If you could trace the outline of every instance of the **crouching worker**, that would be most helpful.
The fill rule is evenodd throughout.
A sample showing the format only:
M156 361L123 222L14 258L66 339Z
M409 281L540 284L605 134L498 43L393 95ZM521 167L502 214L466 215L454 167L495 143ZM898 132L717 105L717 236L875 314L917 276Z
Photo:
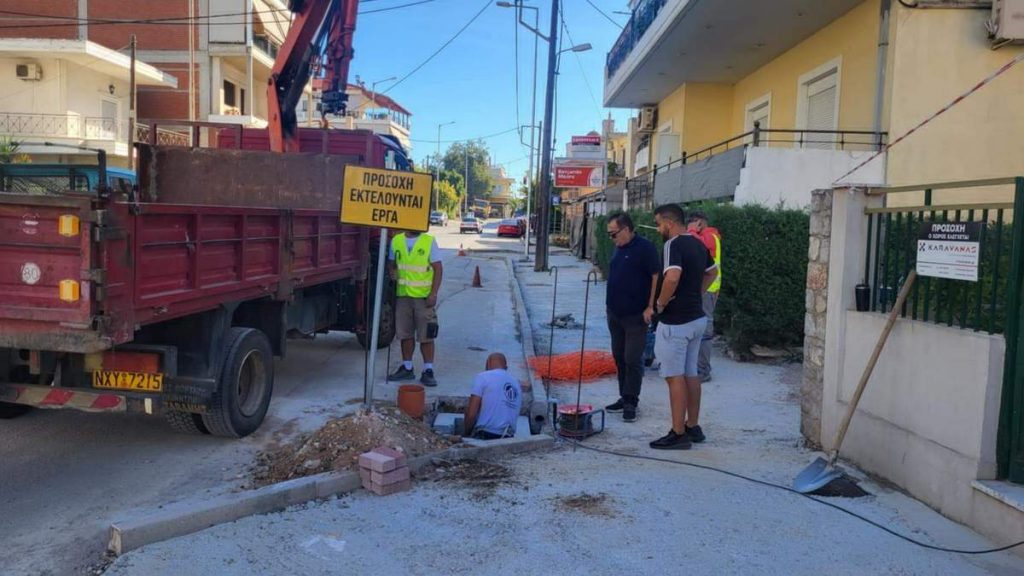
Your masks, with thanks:
M507 359L502 353L493 353L487 358L485 371L480 373L475 377L464 419L464 428L470 437L484 440L514 437L516 430L516 425L522 404L522 386L507 370Z

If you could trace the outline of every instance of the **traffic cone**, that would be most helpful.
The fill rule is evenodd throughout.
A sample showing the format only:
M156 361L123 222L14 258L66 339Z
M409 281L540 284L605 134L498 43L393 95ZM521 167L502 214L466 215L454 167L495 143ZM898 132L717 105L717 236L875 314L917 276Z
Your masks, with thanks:
M482 287L481 277L480 273L479 266L476 266L472 282L472 287L477 288Z
M466 253L464 249L462 244L460 242L460 246L457 255L461 257L464 256L466 256Z

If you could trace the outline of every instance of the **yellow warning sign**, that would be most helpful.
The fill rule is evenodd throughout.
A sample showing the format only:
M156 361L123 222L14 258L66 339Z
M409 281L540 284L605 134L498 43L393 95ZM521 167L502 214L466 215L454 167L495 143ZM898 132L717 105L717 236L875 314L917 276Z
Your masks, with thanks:
M345 168L339 220L344 223L416 231L427 231L429 227L429 216L433 176L429 174L351 166Z

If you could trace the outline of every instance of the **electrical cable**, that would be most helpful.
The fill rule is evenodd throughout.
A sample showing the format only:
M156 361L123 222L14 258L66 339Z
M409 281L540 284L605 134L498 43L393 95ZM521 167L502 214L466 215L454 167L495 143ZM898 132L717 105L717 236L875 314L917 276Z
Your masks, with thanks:
M363 15L390 11L419 5L434 2L437 0L419 0L417 1L408 3L384 8L362 11L358 12L359 15Z
M386 94L401 84L407 79L416 73L451 44L491 6L491 0L486 0L479 11L451 37L429 56L427 58L381 93Z
M976 550L969 550L945 547L929 544L900 533L882 524L846 508L810 495L802 493L790 487L751 477L738 473L707 465L667 458L627 453L585 445L581 442L569 438L559 437L560 440L577 447L599 453L626 458L666 463L690 467L715 472L756 484L777 489L803 497L809 500L844 513L875 527L889 534L912 544L931 550L967 555L982 555L1000 552L1024 545L1024 541L993 548Z
M588 4L595 10L601 14L606 19L621 30L623 26L613 19L590 0L586 0L587 4Z
M593 90L586 71L578 53L573 52L577 63L579 67L586 87L593 104L598 112L599 121L603 119L601 106L598 103ZM566 36L569 40L570 46L573 47L577 45L571 35L564 17L564 12L563 10L562 26Z
M909 3L904 0L896 0L904 7L913 9L918 7L918 3L914 2L913 4Z
M441 143L456 143L467 142L477 140L484 140L513 132L518 130L518 126L513 128L490 134L468 138L444 140L440 140ZM413 142L426 143L437 143L439 140L409 139Z

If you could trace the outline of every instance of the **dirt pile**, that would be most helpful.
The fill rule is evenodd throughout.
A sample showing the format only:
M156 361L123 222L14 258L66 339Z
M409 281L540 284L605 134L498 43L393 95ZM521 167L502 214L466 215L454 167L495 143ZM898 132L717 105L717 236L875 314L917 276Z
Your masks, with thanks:
M568 512L575 512L590 516L605 517L615 517L617 514L612 505L613 501L611 497L604 493L591 494L586 492L581 492L575 495L557 498L556 503L559 509Z
M387 446L402 451L411 458L443 450L452 444L446 439L436 434L424 423L413 419L393 407L382 407L370 412L362 410L352 415L330 421L313 434L301 437L297 441L259 454L253 471L254 481L259 486L324 472L353 469L357 466L359 455L380 446Z
M470 459L453 462L446 462L439 464L432 475L432 481L450 483L470 490L471 499L478 501L492 497L499 488L518 484L514 477L511 469L500 464Z

